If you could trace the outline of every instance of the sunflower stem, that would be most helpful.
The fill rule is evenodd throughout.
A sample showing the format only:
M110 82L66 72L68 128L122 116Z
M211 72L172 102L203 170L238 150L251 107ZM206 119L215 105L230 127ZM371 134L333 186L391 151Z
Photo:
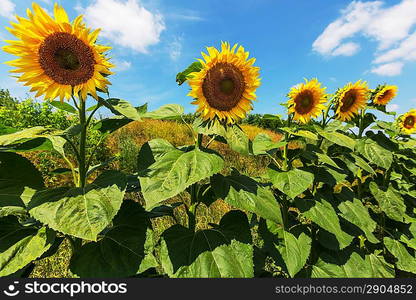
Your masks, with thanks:
M201 149L202 146L203 134L198 133L196 141L196 147L197 149Z
M283 159L284 157L283 165L283 169L284 171L288 171L290 168L288 162L288 141L291 135L289 133L285 132L285 141L286 143L283 150ZM289 115L287 121L287 127L290 128L291 124L291 115Z
M362 109L360 114L359 117L359 129L358 138L360 138L361 139L363 135L364 131L364 123L365 111L367 110L363 109Z
M86 114L86 99L81 99L79 107L79 113L81 129L80 139L79 154L79 179L78 186L82 188L84 188L86 184L86 172L87 174L86 165L86 147L87 129L88 123L87 125Z

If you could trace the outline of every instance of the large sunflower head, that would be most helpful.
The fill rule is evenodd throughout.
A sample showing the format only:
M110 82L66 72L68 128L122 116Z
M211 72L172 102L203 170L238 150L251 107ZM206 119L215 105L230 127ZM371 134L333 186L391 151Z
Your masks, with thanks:
M393 85L384 85L380 86L374 91L373 96L373 104L383 106L387 105L397 94L398 87Z
M61 101L70 98L72 94L85 100L88 93L97 98L97 90L105 91L110 83L105 77L113 73L108 70L114 66L106 60L105 53L111 48L95 44L100 30L98 29L93 31L85 26L80 15L71 23L64 9L56 3L54 7L54 17L49 16L38 4L33 3L33 11L27 10L28 19L17 16L17 22L12 22L9 30L18 40L7 41L9 45L3 47L3 50L20 58L7 63L16 68L10 72L22 74L17 79L26 86L30 86L32 92L36 92L36 97L44 95L45 99L53 99L60 97Z
M369 91L367 83L360 80L355 83L349 83L341 89L338 90L335 95L336 109L336 118L342 121L348 121L352 119L360 110L366 107Z
M398 124L402 131L403 132L406 134L411 134L416 133L416 109L413 109L408 112L400 117L399 116L398 123Z
M298 121L302 123L308 123L311 119L319 116L325 108L324 104L327 100L326 87L321 87L321 83L316 79L309 80L305 80L305 82L292 87L288 95L289 99L287 103L288 105L288 113L291 114L293 113L293 120Z
M252 109L252 103L256 98L255 91L260 86L259 68L253 66L255 58L248 59L249 55L241 45L237 48L237 44L231 48L229 43L222 41L221 51L213 47L207 47L208 54L202 53L204 60L199 60L202 65L201 71L191 73L188 80L191 90L188 95L196 99L191 103L198 105L198 111L204 120L210 120L217 119L231 124L245 117L247 112Z

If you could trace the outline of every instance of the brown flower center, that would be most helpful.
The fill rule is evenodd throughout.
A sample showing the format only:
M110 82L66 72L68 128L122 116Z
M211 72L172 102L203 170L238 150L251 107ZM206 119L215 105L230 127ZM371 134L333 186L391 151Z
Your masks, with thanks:
M307 114L312 111L314 104L314 96L311 90L306 90L301 92L296 96L296 97L294 101L295 103L295 109L297 113L302 114Z
M404 127L408 129L412 129L415 125L416 121L416 117L414 116L407 116L404 121Z
M218 63L208 71L205 77L202 85L203 93L210 106L221 111L229 111L237 106L243 96L246 86L243 74L237 67L229 63Z
M392 96L392 92L393 94L392 90L387 90L384 92L378 97L378 102L382 104L385 104Z
M75 86L86 82L93 77L95 61L92 49L81 40L74 35L68 33L60 32L49 35L45 40L44 40L39 49L40 64L46 75L59 84Z
M350 90L346 92L342 100L341 99L342 104L340 109L342 112L346 112L350 110L350 109L354 104L356 100L357 96L357 94L355 90Z

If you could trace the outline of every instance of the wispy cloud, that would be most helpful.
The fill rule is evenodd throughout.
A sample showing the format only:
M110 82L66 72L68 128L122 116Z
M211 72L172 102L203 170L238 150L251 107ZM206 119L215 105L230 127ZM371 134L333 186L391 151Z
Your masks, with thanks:
M139 0L129 0L125 1L115 0L95 0L88 7L82 8L79 4L75 8L84 14L86 20L91 27L102 28L101 36L108 39L115 44L132 49L137 52L144 53L148 53L148 47L159 43L161 31L165 30L165 26L162 15L156 12L151 12L142 5Z
M14 18L15 5L12 1L8 0L0 0L0 16L5 17L10 19Z
M183 39L182 37L175 37L173 41L172 42L168 44L168 50L171 60L175 61L179 59L181 55L182 51L182 47Z
M387 107L387 111L396 111L396 113L399 109L401 107L397 104L387 104L386 109Z
M356 42L347 41L350 39L355 38L359 35L366 37L377 43L377 48L374 54L375 58L372 63L374 65L370 71L376 74L383 75L395 76L400 74L406 62L416 60L416 32L414 29L416 22L416 0L401 0L398 4L387 7L383 1L352 1L346 8L341 11L341 16L327 26L323 32L314 42L312 47L314 51L326 56L351 56L358 52L360 45ZM393 73L388 73L389 69Z
M391 63L383 64L379 66L375 67L371 70L372 73L377 74L383 76L396 76L401 74L404 64L405 63L399 62L393 62Z
M132 64L130 61L114 59L112 62L116 67L114 69L115 72L122 72L127 70L131 68Z

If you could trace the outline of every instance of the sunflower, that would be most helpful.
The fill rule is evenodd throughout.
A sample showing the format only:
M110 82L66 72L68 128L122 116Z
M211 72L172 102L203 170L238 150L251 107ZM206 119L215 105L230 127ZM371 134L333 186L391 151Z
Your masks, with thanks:
M409 134L416 133L416 109L413 109L403 115L399 118L399 126L404 133Z
M309 81L305 79L305 83L302 83L292 87L288 95L289 99L288 103L288 114L294 114L293 120L303 123L308 123L311 119L319 116L325 108L324 104L327 100L327 95L325 92L326 88L322 87L321 88L321 84L317 79L313 79Z
M366 103L368 98L369 91L367 83L360 80L355 83L349 83L343 88L338 90L335 95L336 107L336 118L342 121L348 121L352 119L360 110L366 107Z
M384 106L390 102L396 95L397 93L398 87L393 85L383 85L385 86L381 86L375 90L373 97L373 103L376 105L380 105Z
M4 46L3 50L20 58L6 63L17 68L10 72L15 73L22 73L17 79L26 86L31 86L31 92L36 92L36 97L44 95L45 99L53 100L59 96L61 101L68 99L73 95L85 100L88 93L97 98L96 90L107 91L107 87L110 83L105 77L113 73L108 70L114 66L105 58L105 52L112 48L95 44L99 33L99 29L93 31L85 26L80 15L71 24L64 9L56 3L54 7L54 19L50 16L37 4L33 2L33 11L27 10L28 19L17 16L17 23L11 22L12 28L6 28L19 40L5 41L10 45Z
M245 117L247 112L252 109L252 103L256 98L255 91L260 86L259 68L253 66L255 58L248 59L249 55L242 46L237 47L237 43L231 48L229 43L222 42L220 51L213 47L207 47L208 54L202 53L204 60L198 59L202 66L200 71L189 74L188 80L191 90L188 95L196 99L191 103L198 105L197 111L204 120L212 120L217 118L221 121L226 121L229 125Z

